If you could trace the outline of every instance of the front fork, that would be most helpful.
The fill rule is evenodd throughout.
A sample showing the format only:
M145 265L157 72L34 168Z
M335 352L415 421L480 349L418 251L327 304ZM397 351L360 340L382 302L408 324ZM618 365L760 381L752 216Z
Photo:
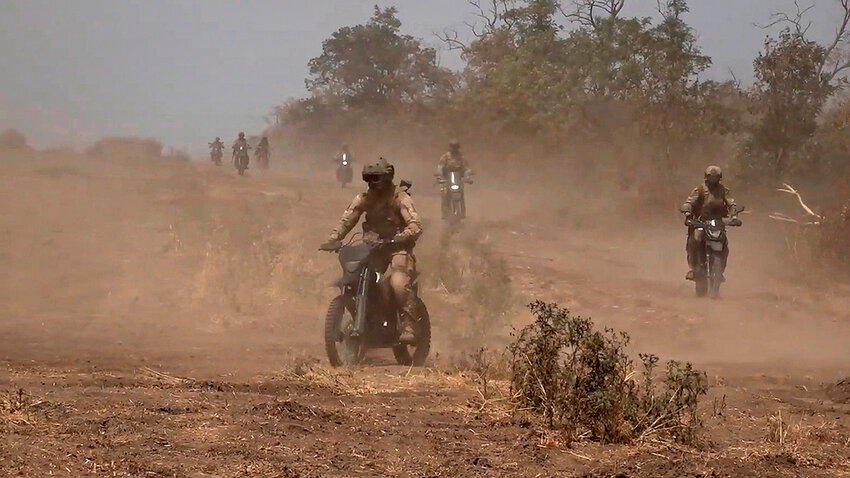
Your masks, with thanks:
M375 274L370 267L365 267L361 273L356 298L355 332L359 337L366 333L366 320L367 316L368 300L372 279Z

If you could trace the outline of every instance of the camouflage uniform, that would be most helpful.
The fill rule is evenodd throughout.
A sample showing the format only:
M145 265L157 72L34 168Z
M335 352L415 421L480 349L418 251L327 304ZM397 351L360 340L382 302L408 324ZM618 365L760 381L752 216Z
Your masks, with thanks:
M438 163L437 174L444 181L451 172L459 172L465 176L469 171L469 166L460 151L449 151L442 155ZM441 192L441 205L442 217L445 218L451 213L448 197L448 189L444 183Z
M689 213L697 220L704 221L729 217L730 213L734 206L735 202L730 196L730 190L720 183L715 185L701 184L692 191L682 207L682 212ZM699 258L702 253L702 247L703 241L702 232L689 226L686 247L688 264L694 271L699 265ZM725 272L729 251L727 240L722 253L722 265Z
M246 151L249 147L249 144L246 138L239 138L234 141L232 148L234 152L239 145L243 145L246 147Z
M393 185L388 191L380 192L371 190L357 195L344 213L338 225L330 234L329 241L340 241L354 228L363 214L366 216L363 225L364 241L385 240L393 239L406 245L405 249L393 251L387 259L388 263L385 276L389 278L389 286L399 306L404 307L408 305L412 295L412 278L415 274L416 262L413 251L416 241L422 234L422 228L420 218L414 207L411 197L407 192Z

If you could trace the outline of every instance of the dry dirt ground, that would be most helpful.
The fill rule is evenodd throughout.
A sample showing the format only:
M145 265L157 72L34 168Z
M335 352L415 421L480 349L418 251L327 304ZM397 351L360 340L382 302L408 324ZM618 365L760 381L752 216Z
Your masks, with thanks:
M354 192L340 189L327 177L250 172L247 178L207 165L132 157L92 158L68 153L0 154L0 268L0 360L0 473L4 476L546 476L629 477L850 476L850 382L840 382L850 374L850 297L847 287L805 284L788 276L777 243L762 239L778 233L755 211L732 237L733 254L722 301L696 301L683 277L683 232L675 216L644 219L629 209L630 197L563 198L542 187L519 192L480 182L470 192L470 220L456 240L458 247L494 263L483 279L470 269L456 288L438 270L452 242L436 221L438 198L425 181L413 189L428 231L419 249L424 298L435 320L432 366L416 369L394 366L389 355L375 352L363 368L331 370L323 356L320 324L336 270L335 257L314 251ZM511 411L497 371L484 394L482 379L463 359L483 344L498 353L512 328L529 320L521 305L535 298L556 302L632 335L634 352L653 352L665 359L691 360L708 372L711 389L701 409L706 431L698 448L655 441L625 447L581 441L568 448L531 417ZM498 275L511 279L489 289L468 285ZM500 299L508 302L494 318L485 312Z

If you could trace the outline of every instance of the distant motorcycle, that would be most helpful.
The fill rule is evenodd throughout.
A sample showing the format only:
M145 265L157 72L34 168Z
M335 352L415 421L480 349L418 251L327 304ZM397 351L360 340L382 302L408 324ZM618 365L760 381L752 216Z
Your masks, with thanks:
M413 332L413 341L401 342L400 317L400 307L382 289L383 274L392 251L400 245L391 241L381 241L377 243L364 243L342 246L338 252L343 275L335 284L340 288L340 294L331 301L325 320L324 338L327 355L332 366L360 364L369 348L391 348L398 364L420 366L424 364L430 350L431 330L430 318L425 305L418 296L418 286L414 283L417 304L415 308L417 312Z
M695 289L697 297L703 297L708 294L711 298L718 298L719 290L723 280L723 259L722 254L728 244L727 227L738 227L742 225L742 221L737 218L737 214L743 211L745 207L736 207L731 217L704 221L690 220L685 224L701 232L702 241L701 248L703 252L699 257L699 263L694 272Z
M223 145L220 143L209 143L210 149L211 147L210 156L211 160L216 166L220 166L222 162L223 154Z
M268 149L264 148L258 148L256 151L256 156L258 164L260 169L265 170L269 169L269 161L270 153Z
M343 153L340 161L338 166L336 170L336 176L338 183L339 181L344 189L348 184L352 182L353 176L353 170L349 160L348 154Z
M239 175L244 175L244 171L248 169L249 160L249 156L248 151L249 147L245 145L241 144L234 147L234 165L237 170Z
M211 160L216 166L220 166L222 162L223 155L223 151L221 149L217 149L210 152Z
M443 193L448 201L448 215L446 219L452 224L459 224L466 216L465 193L465 184L472 184L471 178L467 177L460 171L453 171L444 177L437 175L438 182L444 187Z

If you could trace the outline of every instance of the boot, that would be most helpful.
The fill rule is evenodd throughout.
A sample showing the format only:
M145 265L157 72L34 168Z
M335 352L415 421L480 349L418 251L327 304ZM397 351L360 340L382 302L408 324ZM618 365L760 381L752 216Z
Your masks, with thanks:
M693 269L691 269L686 273L685 280L692 281L696 280L695 279L694 277L694 273Z
M399 342L413 342L416 338L414 333L418 316L416 313L416 303L411 299L402 309L399 314Z

